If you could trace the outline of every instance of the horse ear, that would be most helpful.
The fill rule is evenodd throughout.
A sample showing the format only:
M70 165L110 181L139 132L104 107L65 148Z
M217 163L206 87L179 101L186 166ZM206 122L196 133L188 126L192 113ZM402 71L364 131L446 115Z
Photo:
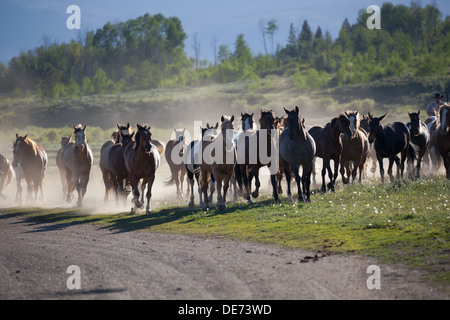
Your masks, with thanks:
M368 116L370 120L373 120L373 116L369 113L371 112L368 112Z
M289 114L289 111L285 108L283 107L284 110L286 114Z
M252 117L254 117L254 113L252 112L251 116L252 114Z
M385 118L388 113L385 114L378 119L381 121Z
M299 109L297 105L295 108L295 112L298 113L299 113Z
M127 123L127 129L131 128L130 127L130 125L131 124Z
M16 139L19 137L17 132L16 135Z
M217 122L216 121L215 129L217 129L219 127L219 123Z
M222 114L221 118L221 122L225 121L224 120L224 116Z
M230 119L231 122L234 122L234 115L232 115Z
M135 132L134 130L130 136L132 139L135 134Z
M420 110L418 110L418 115L420 115Z
M86 124L83 128L83 131L85 131L87 126Z

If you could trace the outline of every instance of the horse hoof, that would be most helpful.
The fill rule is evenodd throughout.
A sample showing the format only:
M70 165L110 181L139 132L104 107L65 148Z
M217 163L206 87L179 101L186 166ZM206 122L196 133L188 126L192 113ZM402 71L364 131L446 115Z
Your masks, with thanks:
M258 199L259 194L260 193L255 191L251 193L252 197L256 199L257 197Z
M227 205L224 203L220 203L222 204L217 204L217 208L220 210L223 210L227 208Z
M194 201L190 201L188 205L190 209L191 207L191 209L194 208Z
M293 202L292 196L289 195L287 199L287 202Z

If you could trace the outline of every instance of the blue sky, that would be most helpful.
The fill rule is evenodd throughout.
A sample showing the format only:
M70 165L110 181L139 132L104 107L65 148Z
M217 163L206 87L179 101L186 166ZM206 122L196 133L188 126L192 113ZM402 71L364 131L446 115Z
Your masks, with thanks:
M351 23L355 23L358 11L374 4L380 6L387 1L371 0L317 0L313 1L293 0L166 0L128 0L124 1L102 0L0 0L0 62L7 63L12 57L41 45L43 35L50 36L53 41L67 42L78 37L87 31L99 28L109 21L114 23L137 17L146 13L153 14L162 13L165 17L177 16L181 21L188 38L185 42L185 51L191 56L193 55L192 42L193 35L196 33L201 44L201 58L212 60L212 40L216 37L218 45L227 44L231 49L238 34L243 33L253 53L265 52L259 27L259 22L262 18L267 21L274 18L278 21L279 29L275 36L275 43L286 44L290 22L299 29L306 18L314 32L319 25L323 31L328 30L335 39L344 19L348 18ZM66 22L69 16L66 12L67 7L74 4L81 8L81 31L67 29ZM437 0L437 5L444 15L450 15L450 1ZM410 0L392 0L387 2L409 5ZM426 5L432 0L421 0L422 7Z

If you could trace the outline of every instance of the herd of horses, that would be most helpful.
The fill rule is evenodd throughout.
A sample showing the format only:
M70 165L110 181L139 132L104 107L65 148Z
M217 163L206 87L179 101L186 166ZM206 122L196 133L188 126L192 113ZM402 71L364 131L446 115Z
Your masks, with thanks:
M297 106L290 110L284 108L284 116L277 117L272 110L260 112L258 129L254 114L242 113L236 129L234 116L223 115L218 123L201 128L201 137L192 141L187 138L186 129L174 129L175 138L164 144L152 138L150 126L138 124L133 132L129 123L125 125L117 124L118 129L101 148L99 164L105 187L105 202L113 191L117 202L126 203L128 195L132 193L133 213L144 206L146 200L145 213L151 213L150 203L155 174L160 165L163 152L172 174L166 185L176 184L176 196L183 198L183 182L187 176L188 185L185 193L190 196L189 207L194 207L194 186L197 181L200 206L204 209L209 208L213 200L213 194L217 190L217 209L224 209L227 205L227 193L233 185L234 201L240 196L249 202L258 197L260 185L259 170L266 165L269 169L274 202L279 202L279 194L283 192L281 181L285 177L288 199L292 201L291 180L294 175L298 193L298 201L311 202L311 182L315 183L315 162L318 157L322 159L322 180L321 191L334 190L338 174L341 174L343 184L353 183L356 178L361 182L370 161L372 161L371 170L374 174L378 163L382 184L385 173L383 159L387 158L389 162L387 173L391 181L403 177L406 164L411 178L419 178L423 160L435 171L444 163L446 178L450 180L450 106L444 104L436 115L421 122L419 112L409 113L410 122L406 123L398 122L384 124L386 116L361 115L358 111L346 111L333 118L325 126L313 126L308 130ZM25 178L27 185L27 201L33 201L43 196L42 183L48 160L45 149L27 136L16 135L13 145L13 160L11 165L6 157L0 155L0 194L4 197L2 190L16 175L17 185L16 201L21 202L22 191L20 181ZM73 126L73 137L61 137L61 147L57 153L56 164L59 169L64 200L70 202L75 189L78 194L77 206L82 206L93 164L93 155L86 138L86 125ZM396 178L393 173L394 162L397 168ZM252 182L255 178L255 187L252 193ZM331 160L335 163L332 169ZM144 200L145 187L147 191Z

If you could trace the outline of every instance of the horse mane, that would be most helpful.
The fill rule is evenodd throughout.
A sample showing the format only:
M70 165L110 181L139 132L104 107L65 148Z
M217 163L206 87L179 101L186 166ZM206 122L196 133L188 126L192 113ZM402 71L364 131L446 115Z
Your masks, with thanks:
M34 155L38 155L38 152L39 146L36 142L31 139L27 137L23 140L31 149L34 154Z
M82 130L83 128L84 127L80 124L79 124L75 126L74 127L74 132L77 132Z

